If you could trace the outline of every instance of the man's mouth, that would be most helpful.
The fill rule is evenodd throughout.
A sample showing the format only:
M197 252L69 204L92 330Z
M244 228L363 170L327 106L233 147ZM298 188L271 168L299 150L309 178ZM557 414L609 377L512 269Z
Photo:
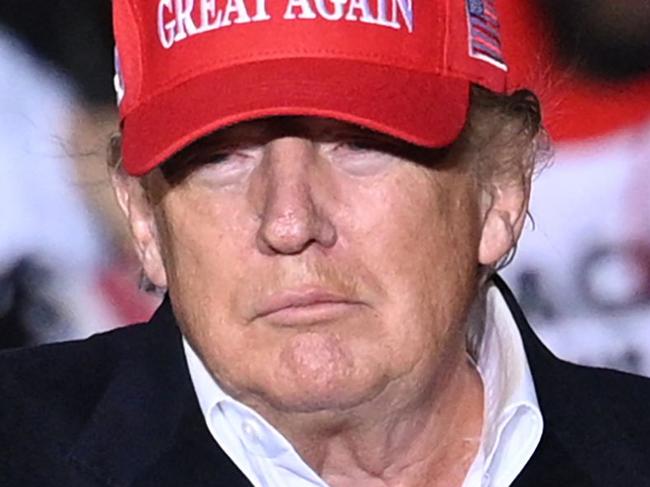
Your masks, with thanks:
M272 323L285 326L295 326L306 325L331 320L342 316L354 310L364 303L339 293L331 291L321 287L309 286L304 286L298 288L288 289L272 294L261 303L256 313L256 319L263 319Z

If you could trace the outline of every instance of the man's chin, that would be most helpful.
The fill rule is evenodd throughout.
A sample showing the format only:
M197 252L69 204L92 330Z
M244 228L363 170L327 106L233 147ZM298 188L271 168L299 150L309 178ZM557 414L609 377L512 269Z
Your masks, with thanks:
M369 388L365 389L355 389L343 384L339 387L330 387L326 389L321 388L316 385L312 387L298 387L294 384L287 390L275 389L264 395L272 408L282 413L316 414L326 416L330 413L339 415L343 412L350 411L371 401L377 394L375 390Z
M353 407L366 398L371 392L372 377L366 377L370 367L362 367L362 358L355 355L354 346L335 334L324 332L309 332L296 335L285 342L279 355L279 363L274 375L276 381L275 390L283 390L282 394L276 394L284 403L289 404L296 410L315 412L330 409L339 409Z

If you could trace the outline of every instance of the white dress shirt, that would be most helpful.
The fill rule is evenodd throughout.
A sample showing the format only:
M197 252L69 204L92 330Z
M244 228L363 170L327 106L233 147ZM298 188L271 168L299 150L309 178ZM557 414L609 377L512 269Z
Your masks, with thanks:
M543 421L521 337L513 317L498 289L492 286L488 289L483 333L474 358L484 386L484 418L482 436L478 453L467 474L462 487L508 487L523 469L538 445L542 435ZM232 398L221 389L186 340L182 340L191 378L206 424L213 438L255 487L327 487L326 483L304 462L289 442L257 412Z

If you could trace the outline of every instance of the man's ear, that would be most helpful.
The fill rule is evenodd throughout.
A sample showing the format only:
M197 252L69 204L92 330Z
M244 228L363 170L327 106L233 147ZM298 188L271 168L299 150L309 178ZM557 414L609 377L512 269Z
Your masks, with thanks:
M479 247L479 263L488 266L494 266L514 247L521 233L527 212L530 192L530 182L527 177L525 181L506 184L496 185L485 191L482 211L483 221L481 237Z
M163 261L159 237L157 230L153 205L150 201L140 180L125 173L123 169L119 168L111 171L111 181L118 203L128 222L135 248L145 274L152 284L163 289L167 287L167 277Z

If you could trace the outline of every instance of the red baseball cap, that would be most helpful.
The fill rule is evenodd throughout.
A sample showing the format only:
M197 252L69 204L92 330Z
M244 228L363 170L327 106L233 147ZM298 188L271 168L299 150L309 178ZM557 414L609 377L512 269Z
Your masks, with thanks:
M498 21L494 0L113 0L116 44L116 83L123 135L123 163L128 174L143 175L194 141L218 129L247 120L278 115L305 115L327 117L353 123L423 146L436 147L448 145L458 137L467 119L471 84L478 84L497 92L505 92L507 68L502 55Z

